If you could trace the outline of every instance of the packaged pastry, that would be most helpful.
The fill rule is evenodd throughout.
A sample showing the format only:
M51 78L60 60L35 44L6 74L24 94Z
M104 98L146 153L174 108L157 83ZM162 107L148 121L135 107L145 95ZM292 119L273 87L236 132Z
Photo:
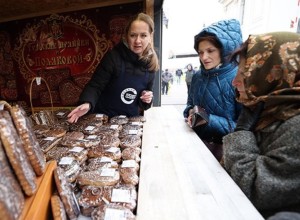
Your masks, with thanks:
M90 122L99 122L97 121L103 122L100 124L104 124L108 123L108 116L105 114L93 113L95 114L88 114L83 116L82 119Z
M19 219L23 209L25 200L22 190L12 171L10 166L8 162L8 159L5 154L1 141L0 142L0 171L1 175L0 182L0 213L1 219L10 219L15 220Z
M51 208L52 212L53 220L67 220L67 217L65 209L63 204L59 196L55 194L51 196Z
M90 216L92 211L98 206L108 203L109 202L105 199L109 196L106 195L111 195L111 192L113 187L111 186L104 186L100 187L94 186L84 186L78 199L78 202L82 213L86 216Z
M120 175L118 170L113 168L103 168L93 171L89 171L81 172L77 178L77 181L80 186L90 185L95 186L112 186L116 184L117 184L120 179Z
M128 147L124 149L123 148L122 155L122 159L125 160L135 160L136 162L140 162L141 158L140 157L141 152L141 148L137 147Z
M7 111L1 109L0 114L0 135L3 146L10 163L13 169L22 188L27 196L30 196L34 194L37 188L36 175L32 167L24 150L24 148L15 128L10 115Z
M101 140L99 136L95 135L85 135L81 132L75 131L71 131L73 132L68 132L62 139L60 143L61 145L69 147L77 147L88 148L96 146L98 146Z
M53 147L58 146L59 142L60 142L61 138L53 137L44 137L40 139L38 139L38 143L39 142L42 152L45 154L46 153L53 148Z
M76 147L76 146L74 147L69 149L69 150L66 156L70 157L74 157L79 163L81 165L85 163L85 162L88 158L88 150L84 148L80 147Z
M135 220L136 218L132 211L127 208L124 207L113 203L109 203L111 204L107 204L99 206L100 207L95 208L91 214L91 219L94 220L104 220L108 219L121 220Z
M106 136L102 136L99 145L100 146L104 148L117 147L119 147L120 143L120 139L112 135L104 135Z
M138 163L134 160L125 160L127 161L123 161L120 168L120 175L124 183L128 184L137 185L139 181L139 178L138 173L139 167Z
M109 123L112 124L116 124L120 125L127 124L128 122L128 117L124 115L118 115L120 116L115 116L111 118L110 117Z
M58 145L54 147L45 153L46 159L47 161L54 160L58 161L63 157L67 156L67 154L70 148Z
M40 147L39 143L33 130L30 122L26 115L25 111L21 108L17 106L12 106L10 109L10 113L22 143L28 158L37 176L41 176L44 173L46 165L46 159Z
M105 148L101 146L97 146L99 147L93 147L88 149L88 157L91 158L103 157L107 157L111 158L111 159L116 161L120 161L121 157L121 151L119 147L107 147Z
M79 163L74 157L70 157L67 156L63 157L59 160L58 165L60 167L64 170L65 176L67 180L67 181L71 183L75 181L81 170L81 168Z
M137 147L141 147L142 143L141 137L140 137L136 135L130 135L125 137L120 140L120 146L123 150L124 149L128 147L132 147L136 148Z
M72 190L71 185L67 180L64 170L60 167L58 166L54 171L54 177L57 189L66 211L67 215L68 216L70 220L76 220L80 214L80 210L77 199L75 196L74 192Z
M146 122L146 117L144 116L132 116L134 117L129 117L129 123L132 122L142 122L142 123Z
M85 168L86 171L92 171L104 168L115 168L115 169L119 168L119 166L117 162L112 159L108 157L99 157L95 158L92 158L88 160L88 163L86 167Z

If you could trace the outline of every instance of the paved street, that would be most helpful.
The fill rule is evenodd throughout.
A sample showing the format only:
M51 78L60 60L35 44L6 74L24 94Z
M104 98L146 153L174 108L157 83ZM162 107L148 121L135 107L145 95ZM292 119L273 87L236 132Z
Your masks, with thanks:
M181 84L178 85L174 79L174 81L172 85L171 83L169 90L168 95L161 95L161 105L174 105L182 115L183 110L185 107L187 99L187 89L186 84L184 80L181 81Z
M187 100L187 88L185 82L180 82L182 83L178 85L176 82L173 82L173 84L170 84L168 95L161 95L161 104L164 105L185 105Z

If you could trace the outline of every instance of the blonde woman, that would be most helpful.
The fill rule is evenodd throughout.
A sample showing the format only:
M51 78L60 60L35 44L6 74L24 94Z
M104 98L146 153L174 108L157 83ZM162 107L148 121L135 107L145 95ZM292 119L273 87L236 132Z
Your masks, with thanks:
M124 39L110 51L109 51L101 61L90 81L88 82L80 96L80 105L76 108L68 115L70 123L74 123L82 116L88 113L102 113L111 117L119 115L125 115L129 117L139 115L140 110L146 110L151 107L153 95L152 91L155 74L159 67L157 56L153 47L153 41L154 24L151 17L143 13L139 13L130 20L125 30Z

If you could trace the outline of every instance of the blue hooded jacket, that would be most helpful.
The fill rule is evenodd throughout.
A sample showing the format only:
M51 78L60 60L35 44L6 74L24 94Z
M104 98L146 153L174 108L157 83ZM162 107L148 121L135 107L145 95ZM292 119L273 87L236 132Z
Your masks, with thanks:
M194 47L198 53L199 37L208 36L216 36L222 46L221 55L221 59L222 65L213 69L205 70L203 65L201 64L200 70L193 76L190 89L188 96L187 105L183 113L186 119L188 116L189 110L198 105L205 109L209 116L209 123L194 130L202 140L221 142L223 136L234 130L239 113L241 109L241 105L235 101L235 90L231 83L236 75L238 68L236 64L229 62L229 57L233 51L239 47L242 43L242 35L239 22L234 19L223 20L213 24L203 29L199 34L195 36Z

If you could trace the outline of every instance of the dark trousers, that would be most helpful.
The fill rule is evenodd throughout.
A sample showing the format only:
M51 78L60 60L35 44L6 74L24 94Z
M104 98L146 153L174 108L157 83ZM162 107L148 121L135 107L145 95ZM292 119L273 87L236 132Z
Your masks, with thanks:
M167 96L168 92L169 84L170 83L162 81L162 92L163 96L165 93Z

